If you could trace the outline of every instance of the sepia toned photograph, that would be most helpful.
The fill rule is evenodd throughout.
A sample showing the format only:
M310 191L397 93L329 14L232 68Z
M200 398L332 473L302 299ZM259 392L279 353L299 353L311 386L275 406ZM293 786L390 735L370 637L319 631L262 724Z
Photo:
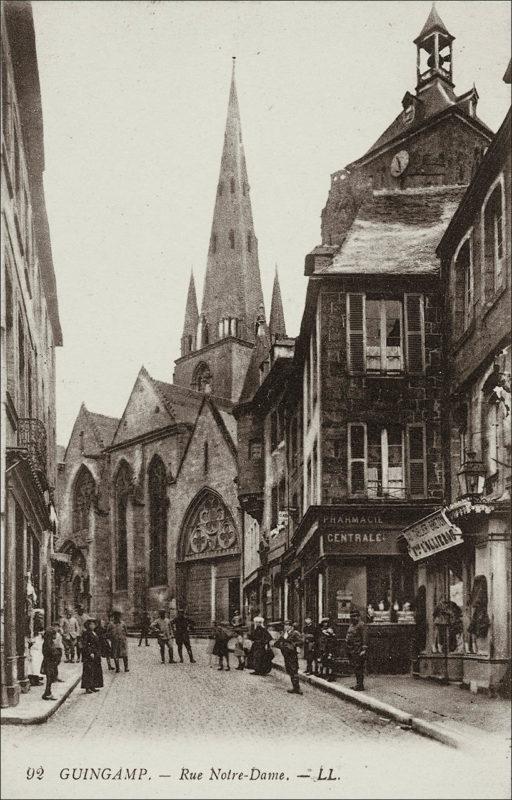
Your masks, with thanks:
M511 5L503 0L1 0L1 19L1 477L0 649L1 798L156 799L208 798L459 799L511 797L511 288L512 282Z

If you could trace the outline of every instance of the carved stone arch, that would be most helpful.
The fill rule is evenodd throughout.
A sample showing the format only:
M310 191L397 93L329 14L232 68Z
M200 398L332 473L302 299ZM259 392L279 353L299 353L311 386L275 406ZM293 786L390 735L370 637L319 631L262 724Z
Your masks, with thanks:
M184 517L178 542L177 555L177 560L181 562L239 554L240 550L239 534L232 515L220 494L209 487L204 487L195 497L190 504Z
M89 525L89 514L91 505L97 506L97 491L96 482L90 470L82 463L77 472L73 481L71 494L72 500L72 528L74 532L88 529Z

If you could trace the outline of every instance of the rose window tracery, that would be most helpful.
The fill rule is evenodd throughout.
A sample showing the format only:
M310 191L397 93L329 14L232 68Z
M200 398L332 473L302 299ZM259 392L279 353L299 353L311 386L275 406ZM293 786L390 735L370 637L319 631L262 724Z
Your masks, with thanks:
M231 515L221 499L212 494L206 494L192 512L186 528L185 539L185 558L191 558L199 556L206 557L210 555L222 555L222 553L231 551L238 546L238 539L236 529Z

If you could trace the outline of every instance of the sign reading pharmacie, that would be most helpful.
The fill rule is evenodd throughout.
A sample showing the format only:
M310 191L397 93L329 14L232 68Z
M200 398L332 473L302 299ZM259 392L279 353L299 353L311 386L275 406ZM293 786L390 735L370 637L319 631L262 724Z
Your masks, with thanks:
M444 510L440 509L403 530L403 534L407 542L409 554L413 560L418 561L424 559L462 543L462 533L460 529L449 521Z
M321 512L318 517L318 527L322 536L324 551L332 553L395 555L399 553L397 542L402 533L405 522L412 520L408 510L395 508L365 509L344 507Z

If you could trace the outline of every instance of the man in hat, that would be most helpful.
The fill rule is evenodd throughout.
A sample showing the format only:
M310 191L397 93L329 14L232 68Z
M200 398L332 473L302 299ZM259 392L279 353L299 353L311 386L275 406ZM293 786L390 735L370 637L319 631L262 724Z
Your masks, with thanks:
M66 608L64 616L61 623L62 635L65 657L65 661L72 663L74 662L75 650L80 633L78 621L72 613L71 608Z
M295 629L293 623L289 620L285 620L283 633L273 644L276 648L280 649L283 655L285 664L285 669L291 680L292 688L288 690L288 693L303 694L300 688L298 673L298 662L297 647L301 646L303 641L302 637Z
M184 608L178 608L177 615L172 622L172 629L173 629L179 657L181 663L183 663L183 656L182 649L184 644L189 657L190 663L196 663L193 657L190 641L190 630L192 627L192 621L184 615Z
M346 647L347 653L351 667L355 674L356 678L356 686L350 688L356 691L364 691L364 670L367 647L367 633L366 626L362 623L359 610L357 608L353 608L350 613L350 624L346 636Z
M319 636L318 626L313 623L311 617L307 616L305 620L303 631L304 641L304 657L306 661L306 669L305 674L318 674L318 634Z

